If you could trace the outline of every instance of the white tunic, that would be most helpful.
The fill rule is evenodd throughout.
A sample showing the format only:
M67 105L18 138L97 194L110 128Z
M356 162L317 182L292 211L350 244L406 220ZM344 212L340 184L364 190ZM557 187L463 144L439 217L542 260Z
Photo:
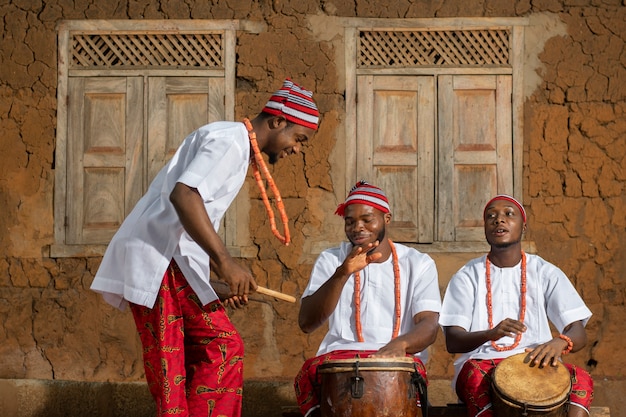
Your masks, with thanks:
M190 134L182 143L173 157L154 179L147 192L139 201L125 220L109 244L90 289L103 294L105 301L118 308L123 309L127 301L149 307L153 307L164 274L171 259L175 259L190 285L204 304L219 298L209 284L209 256L186 233L173 206L168 198L177 181L197 189L216 231L225 212L236 196L244 182L249 162L250 151L248 134L244 124L232 122L216 122L204 126Z
M522 335L519 345L514 349L507 351L496 351L489 341L470 352L458 355L454 363L455 368L454 383L464 363L469 359L504 358L523 351L528 347L535 347L552 339L549 323L550 321L560 333L569 324L581 320L585 326L592 314L567 277L559 268L536 255L527 254L527 281L526 304L524 323L527 329ZM486 272L485 255L469 262L454 275L449 283L444 296L439 322L440 326L459 326L469 332L489 330L486 298ZM491 276L493 315L494 327L505 318L519 319L521 282L521 262L513 268L499 268L491 263ZM514 342L514 338L504 337L497 341L498 345L508 346Z
M361 319L364 342L358 342L355 328L354 275L350 276L343 289L337 306L329 318L328 331L319 348L317 355L337 350L378 350L390 341L393 333L395 309L394 277L392 255L384 263L370 263L360 274L361 280ZM431 257L406 246L395 243L399 261L401 284L401 317L400 334L405 334L413 328L413 316L422 311L440 312L441 300L438 284L438 276L435 264ZM341 246L329 249L321 253L314 265L308 285L303 294L303 298L312 294L328 280L342 263L353 247L349 242L343 242ZM424 363L427 359L427 351L416 354Z

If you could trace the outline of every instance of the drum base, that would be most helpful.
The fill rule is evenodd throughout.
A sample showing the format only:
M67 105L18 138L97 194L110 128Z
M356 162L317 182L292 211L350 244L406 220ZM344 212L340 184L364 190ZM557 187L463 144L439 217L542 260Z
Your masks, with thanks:
M492 396L492 406L495 417L566 417L568 409L566 403L551 410L533 410L532 407L524 409L524 407L517 404L511 403L497 396Z

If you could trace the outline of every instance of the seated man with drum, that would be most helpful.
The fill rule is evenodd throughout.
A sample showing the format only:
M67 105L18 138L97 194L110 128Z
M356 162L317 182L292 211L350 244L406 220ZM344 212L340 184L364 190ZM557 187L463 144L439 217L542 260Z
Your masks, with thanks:
M335 361L354 362L365 372L374 361L384 369L397 363L400 369L408 362L414 377L421 381L423 389L417 388L420 392L425 391L426 372L424 366L427 356L426 348L435 341L438 330L438 314L441 304L436 265L431 257L412 248L393 242L388 235L388 227L392 217L388 199L382 190L361 180L353 187L344 203L340 204L335 213L344 218L344 229L348 241L322 252L314 264L308 285L303 293L299 315L299 326L306 333L312 332L328 322L328 330L315 356L305 362L294 383L297 398L302 414L306 416L340 415L324 411L324 405L320 406L322 367ZM411 406L415 416L419 411L419 395L414 395ZM368 416L367 412L356 410L351 415ZM376 408L376 397L362 401L372 401ZM410 415L392 411L394 416ZM379 387L376 396L384 396ZM350 391L338 395L352 396ZM389 403L398 403L394 400L385 400ZM365 377L366 395L368 381Z
M521 242L522 236L526 229L526 213L521 203L509 195L498 195L487 202L483 213L485 237L490 246L489 253L467 263L451 279L445 293L439 322L443 329L448 352L461 354L455 360L455 386L459 399L468 407L468 416L521 415L524 408L529 415L587 416L593 395L593 381L586 371L571 364L562 364L562 356L583 349L587 340L585 326L592 314L567 277L560 269L536 255L523 253ZM542 397L547 390L553 390L554 407ZM526 390L538 403L523 398ZM553 337L550 327L550 321L559 334ZM543 383L541 388L533 389L538 379ZM564 376L558 377L557 369L562 369ZM520 370L519 374L511 373L516 367ZM509 376L499 379L498 373ZM563 397L559 405L559 394Z

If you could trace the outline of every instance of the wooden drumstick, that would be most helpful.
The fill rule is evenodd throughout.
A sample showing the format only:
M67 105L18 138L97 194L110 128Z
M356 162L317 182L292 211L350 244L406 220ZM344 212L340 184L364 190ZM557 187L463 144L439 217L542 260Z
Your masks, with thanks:
M271 296L281 300L290 302L295 304L296 300L295 297L273 290L261 286L257 286L256 292L260 294ZM229 290L229 286L226 282L220 281L210 280L211 284L220 286Z
M295 297L286 294L273 290L261 286L257 286L256 292L266 295L274 297L281 300L286 301L293 303L296 301Z

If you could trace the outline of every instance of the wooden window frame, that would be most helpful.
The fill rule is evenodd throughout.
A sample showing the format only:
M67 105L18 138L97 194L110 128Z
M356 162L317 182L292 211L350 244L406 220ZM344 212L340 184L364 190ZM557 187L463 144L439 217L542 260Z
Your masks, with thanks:
M512 79L511 93L512 99L511 111L513 184L512 194L521 200L523 193L523 174L522 170L523 158L523 73L524 31L529 22L527 18L445 18L443 19L349 19L345 21L346 108L345 139L345 155L346 169L343 187L337 187L337 198L341 201L357 178L357 105L358 77L364 75L401 75L432 76L436 78L442 75L510 75ZM359 31L481 31L498 30L499 28L510 32L509 65L453 65L446 61L442 64L425 62L414 65L401 61L401 57L395 56L387 60L392 63L387 65L385 60L370 60L374 65L363 65L363 61L367 60L359 49ZM484 241L442 241L437 238L431 243L405 242L423 252L483 252L489 248ZM433 209L436 230L443 214L436 199ZM433 178L437 178L440 157L436 156ZM527 250L532 251L533 242L526 242ZM435 181L435 196L441 185Z
M102 256L108 244L73 244L68 239L68 224L74 220L68 209L68 176L72 169L68 164L68 120L71 110L68 104L68 86L70 77L97 77L101 76L144 77L222 77L224 81L224 108L225 120L234 120L236 32L241 26L238 20L70 20L60 22L57 27L58 43L57 127L55 157L54 230L54 242L49 249L50 257L69 257ZM249 206L247 189L244 187L222 221L220 232L231 254L240 257L253 257L257 253L251 242L247 220ZM113 37L119 33L138 37L132 41L138 49L153 47L161 60L146 61L141 54L125 53L126 46ZM197 50L188 54L188 59L183 62L176 45L165 45L168 37L189 36L193 38L190 42ZM100 42L108 42L114 48L119 48L121 57L98 55L97 44L89 45L91 35L101 36ZM219 65L204 65L203 61L211 61L217 58L211 55L211 35L216 33L221 37L223 52ZM147 188L148 168L142 168L143 193ZM151 35L158 39L164 39L164 43L155 46L149 45ZM75 50L84 45L82 57ZM144 127L143 140L148 141L147 134Z

